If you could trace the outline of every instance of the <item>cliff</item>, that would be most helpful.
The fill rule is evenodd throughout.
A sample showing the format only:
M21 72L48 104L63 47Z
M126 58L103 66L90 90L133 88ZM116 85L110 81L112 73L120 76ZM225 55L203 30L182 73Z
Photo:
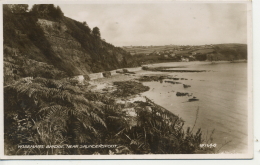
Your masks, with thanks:
M126 67L134 67L140 65L132 57L129 53L120 48L106 42L99 36L93 33L90 28L82 23L64 16L52 15L52 5L37 5L31 11L17 12L9 5L3 5L3 22L4 52L5 72L7 72L14 77L19 77L30 76L35 77L39 76L49 78L58 78L67 75L67 76L84 75L92 73L116 69ZM48 69L39 73L38 73L43 63ZM24 61L34 61L34 65L32 66ZM53 70L59 75L51 75ZM45 9L40 13L40 7Z

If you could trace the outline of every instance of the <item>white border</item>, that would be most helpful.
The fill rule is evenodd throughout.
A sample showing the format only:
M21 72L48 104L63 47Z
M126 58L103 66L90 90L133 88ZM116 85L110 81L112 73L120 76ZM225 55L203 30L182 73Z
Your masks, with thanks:
M41 156L7 156L3 155L4 151L3 142L3 135L2 133L0 144L1 147L0 156L1 159L224 159L249 159L253 157L253 149L250 147L247 154L195 154L157 155L71 155L61 156L51 155L45 156L47 155ZM247 16L248 24L248 83L248 99L252 101L248 101L248 124L249 128L248 137L248 146L253 146L253 114L252 116L253 111L252 96L253 96L252 89L253 91L252 84L252 73L253 63L252 58L253 60L252 51L253 53L252 46L252 16L250 12L252 9L251 2L247 0L240 1L234 0L229 0L211 1L201 0L199 2L204 3L238 3L248 3L248 18ZM131 0L115 1L117 0L109 1L96 1L59 1L61 3L67 4L94 3L116 3L120 2L129 3L188 3L186 2L193 3L199 3L195 0L191 1L185 0L180 1L174 1L174 2L170 0L162 1L157 0L155 1L142 0L142 1ZM53 1L5 1L1 4L20 3L53 3ZM1 35L1 48L2 50L3 41L2 32ZM2 6L0 10L1 14L1 26L2 24ZM3 110L2 108L1 116L3 124ZM3 132L3 127L0 127L0 131ZM0 104L3 105L3 100L2 98ZM1 91L3 95L3 85ZM3 56L1 56L1 60L3 61ZM2 26L1 27L1 31L3 31ZM56 4L58 1L55 1ZM3 69L3 67L0 68ZM0 77L3 78L3 76Z

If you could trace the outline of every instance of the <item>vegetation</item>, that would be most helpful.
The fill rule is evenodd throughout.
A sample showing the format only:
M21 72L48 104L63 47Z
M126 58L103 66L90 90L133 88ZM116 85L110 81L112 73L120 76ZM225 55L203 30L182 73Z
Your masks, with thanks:
M149 90L149 87L147 86L145 86L141 83L133 81L116 81L118 82L114 82L114 86L115 85L117 86L117 90L112 93L113 96L120 97L127 97L129 96L138 94Z
M150 100L146 97L147 101L145 102L139 102L139 106L136 110L137 114L137 120L138 120L137 124L134 128L134 130L138 131L140 136L133 136L132 135L133 139L129 137L132 141L136 139L137 142L140 141L139 139L143 138L143 143L134 143L139 150L141 150L140 154L143 153L148 153L147 150L151 153L158 154L190 154L195 153L196 150L199 150L199 145L202 141L201 135L202 135L200 128L196 133L192 133L189 127L184 133L183 128L184 124L182 120L176 116L172 114L167 110L155 104Z
M92 31L93 35L100 38L101 36L100 31L98 27L94 27Z
M165 79L170 78L169 76L161 75L156 75L152 76L142 76L137 80L144 82L157 81L161 81Z
M33 14L34 14L38 17L43 18L47 18L53 20L59 20L63 18L64 16L64 15L59 6L56 7L52 4L34 4L30 12Z
M28 11L28 9L29 5L27 4L13 4L8 6L10 6L10 9L13 14L14 13L24 13Z
M17 144L46 145L58 145L74 143L75 144L79 144L89 142L95 143L98 135L97 129L107 128L106 123L100 117L104 112L104 108L109 111L110 106L106 108L103 102L109 101L103 97L97 99L100 101L90 100L94 98L88 95L84 95L84 93L80 87L72 86L69 82L58 80L55 81L42 78L31 79L25 78L18 81L14 84L5 88L5 130L6 140L11 142L9 143L13 148L14 152L10 149L10 154L70 154L62 150L54 150L48 149L39 151L35 150L31 151L24 151L14 150L17 148ZM80 151L73 151L78 153ZM107 115L111 115L108 112Z
M164 45L166 46L138 46L124 47L122 48L129 52L134 56L134 58L142 64L156 63L163 62L167 62L182 61L181 57L186 58L188 58L190 62L191 61L203 61L207 60L211 61L226 60L230 60L247 59L247 45L245 44L218 44L214 45L210 45L192 46Z
M134 108L136 113L135 124L130 124L130 118L123 109L127 105L116 104L114 99L101 94L90 92L86 86L75 86L66 80L54 80L42 78L24 78L4 88L4 111L5 153L8 155L20 155L75 154L146 154L150 153L157 154L169 154L174 153L178 154L185 153L193 153L199 150L199 144L202 142L200 129L194 134L189 128L185 133L183 130L183 121L165 109L155 104L149 99L145 102L138 102L134 103ZM113 149L105 148L98 148L94 149L90 148L46 148L41 149L33 148L18 148L17 145L75 145L98 144L115 144L119 147Z
M247 46L242 44L218 44L220 45L216 45L215 48L216 52L218 53L220 57L219 57L220 59L224 57L223 56L228 60L234 60L243 59L247 59Z
M131 55L122 49L106 42L101 37L99 27L94 27L92 32L90 27L86 23L79 22L64 16L64 15L59 6L55 6L52 4L35 4L29 12L28 9L28 5L3 5L3 25L4 45L19 51L21 56L25 59L29 59L45 63L49 65L53 65L56 69L66 72L68 75L73 76L81 74L86 74L92 72L98 72L116 69L118 68L139 66L139 63L134 60ZM39 27L39 19L45 20L48 23L54 25L44 28L42 24ZM56 39L62 39L62 41L56 42L50 39L51 34ZM75 44L67 45L72 42Z
M21 56L20 52L16 49L11 48L7 46L4 46L4 85L9 85L13 83L21 78L26 77L34 77L32 78L40 77L54 79L59 79L63 78L68 77L67 73L64 72L59 70L52 65L48 65L48 64L43 62L39 62L35 60L27 59L23 59L25 58Z
M145 64L157 63L168 62L176 62L180 61L180 57L178 56L174 58L170 57L171 58L165 58L161 56L152 54L150 55L140 54L138 55L134 55L133 58L137 61L144 65Z

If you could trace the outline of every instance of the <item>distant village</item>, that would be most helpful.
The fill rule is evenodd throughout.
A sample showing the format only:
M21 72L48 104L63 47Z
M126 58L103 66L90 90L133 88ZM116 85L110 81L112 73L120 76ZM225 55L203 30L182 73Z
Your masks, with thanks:
M127 51L132 55L153 56L158 56L158 58L163 59L174 59L177 61L181 61L185 62L199 60L201 59L199 58L208 59L215 53L214 48L214 47L211 43L211 45L175 45L155 46L123 46L122 48Z

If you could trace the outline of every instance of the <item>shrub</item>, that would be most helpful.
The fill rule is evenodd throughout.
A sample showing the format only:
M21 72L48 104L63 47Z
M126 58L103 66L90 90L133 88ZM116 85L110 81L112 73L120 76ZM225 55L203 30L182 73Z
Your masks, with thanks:
M142 66L142 70L148 70L150 68L147 66Z
M130 72L126 69L121 70L125 73L126 73Z
M103 77L111 77L111 72L108 71L106 72L101 73L103 74Z

